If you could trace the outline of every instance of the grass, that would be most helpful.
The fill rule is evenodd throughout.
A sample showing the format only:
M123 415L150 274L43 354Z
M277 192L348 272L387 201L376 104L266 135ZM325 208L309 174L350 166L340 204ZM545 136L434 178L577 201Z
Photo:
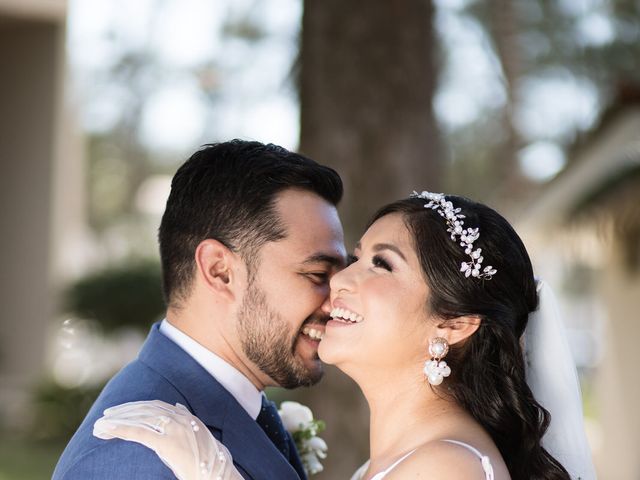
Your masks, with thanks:
M56 463L64 448L65 444L49 443L39 443L27 440L23 438L10 438L5 434L0 433L0 480L41 480L50 479Z

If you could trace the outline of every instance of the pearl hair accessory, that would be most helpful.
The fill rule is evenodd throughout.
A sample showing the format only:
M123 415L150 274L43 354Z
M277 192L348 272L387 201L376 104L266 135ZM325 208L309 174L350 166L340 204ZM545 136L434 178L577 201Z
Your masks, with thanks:
M429 383L435 386L439 385L443 382L443 378L447 377L451 374L451 370L445 361L441 361L447 354L449 350L449 345L446 339L440 337L431 338L429 345L429 352L432 358L425 362L423 371Z
M453 203L447 200L444 194L424 191L420 193L414 191L409 198L420 198L430 201L423 207L436 210L446 221L448 227L447 232L450 232L452 241L457 241L456 237L460 237L460 246L465 247L465 252L472 259L468 262L462 262L460 271L464 273L466 277L473 277L486 280L490 280L497 271L491 266L487 266L481 272L482 263L484 259L481 254L483 249L479 248L474 251L473 244L480 237L479 228L463 228L465 215L458 214L462 208L454 208Z

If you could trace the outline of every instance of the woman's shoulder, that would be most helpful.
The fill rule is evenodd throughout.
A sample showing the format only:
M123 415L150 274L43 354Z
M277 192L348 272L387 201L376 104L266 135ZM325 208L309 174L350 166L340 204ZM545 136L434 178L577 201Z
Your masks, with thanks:
M445 440L434 440L420 446L386 476L384 480L391 480L419 478L427 478L427 473L429 478L446 478L450 480L479 480L494 479L493 473L492 458L484 455L476 449L465 443ZM496 479L508 479L509 477L500 476Z

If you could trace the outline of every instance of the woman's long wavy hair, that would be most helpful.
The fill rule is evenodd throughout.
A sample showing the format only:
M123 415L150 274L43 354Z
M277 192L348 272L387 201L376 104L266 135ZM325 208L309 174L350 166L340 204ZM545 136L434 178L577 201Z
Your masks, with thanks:
M486 206L458 196L446 196L465 217L465 227L479 227L480 236L473 248L482 248L483 266L491 265L498 271L490 281L465 276L460 271L461 263L470 259L458 242L450 239L445 219L435 211L424 207L426 200L417 198L401 200L383 207L375 214L371 222L391 213L401 214L412 236L430 293L427 307L430 314L445 321L464 316L474 316L481 319L481 327L461 345L452 345L447 360L453 373L445 381L444 395L450 395L476 419L490 435L500 451L513 479L571 480L562 465L543 448L541 441L550 421L550 415L536 400L526 382L524 358L520 340L527 324L529 313L537 309L538 299L532 265L522 241L508 222L494 210Z

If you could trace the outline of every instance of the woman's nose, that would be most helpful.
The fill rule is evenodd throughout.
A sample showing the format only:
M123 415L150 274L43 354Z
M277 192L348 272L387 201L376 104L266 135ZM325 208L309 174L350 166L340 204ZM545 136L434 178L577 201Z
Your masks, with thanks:
M342 270L332 275L329 282L330 291L321 306L321 311L328 315L329 315L332 309L332 301L343 292L351 290L349 286L353 281L349 279L353 272L349 272L350 265Z
M330 280L331 297L334 298L342 291L346 291L349 292L354 290L354 275L355 271L354 266L356 264L352 264L340 271L333 275Z
M331 301L331 296L327 295L325 299L320 308L323 313L328 317L330 314L332 310Z

